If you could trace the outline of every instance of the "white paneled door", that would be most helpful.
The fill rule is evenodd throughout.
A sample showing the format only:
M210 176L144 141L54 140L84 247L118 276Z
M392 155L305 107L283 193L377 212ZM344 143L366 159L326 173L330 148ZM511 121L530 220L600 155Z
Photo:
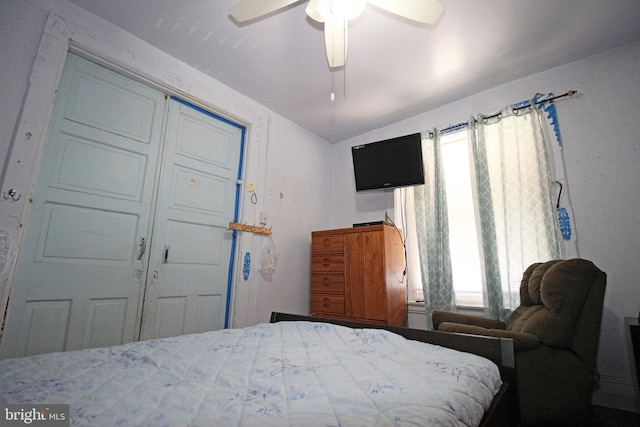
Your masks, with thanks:
M172 100L168 116L166 144L160 185L163 190L159 193L150 264L150 277L145 299L142 321L142 339L157 338L224 328L232 234L226 228L234 216L239 161L242 136L242 129L176 100Z
M140 339L224 328L233 235L223 225L235 219L236 190L243 138L241 127L175 100L169 100L161 93L74 55L69 55L61 80L16 269L0 351L1 358L113 345Z

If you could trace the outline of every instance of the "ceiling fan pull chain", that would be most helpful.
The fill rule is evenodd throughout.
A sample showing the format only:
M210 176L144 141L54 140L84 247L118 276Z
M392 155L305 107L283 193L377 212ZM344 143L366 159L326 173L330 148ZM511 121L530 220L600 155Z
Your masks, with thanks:
M330 69L331 77L331 94L330 96L331 102L334 102L335 98L334 87L334 73L335 73L333 69Z
M343 37L343 92L343 98L346 99L346 74L347 40L347 26L348 24L346 15L344 16Z

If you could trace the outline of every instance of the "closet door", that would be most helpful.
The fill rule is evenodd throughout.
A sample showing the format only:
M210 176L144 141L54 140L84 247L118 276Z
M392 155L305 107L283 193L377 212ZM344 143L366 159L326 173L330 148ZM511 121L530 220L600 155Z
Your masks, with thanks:
M69 54L62 77L54 107L48 140L44 146L41 165L16 269L0 351L1 358L119 344L138 339L142 298L148 254L142 241L150 234L163 119L166 102L164 95L78 57Z
M76 56L69 55L55 102L48 140L45 145L39 174L12 287L7 319L0 347L0 358L114 345L139 339L169 336L220 329L225 326L233 233L225 229L236 215L237 185L243 141L243 128L206 112L173 100L167 101L163 94Z
M234 220L237 197L236 193L243 134L241 127L179 101L171 100L168 114L165 149L155 225L153 231L149 278L145 295L141 339L158 338L221 329L225 326L228 285L233 233L227 229L229 222Z

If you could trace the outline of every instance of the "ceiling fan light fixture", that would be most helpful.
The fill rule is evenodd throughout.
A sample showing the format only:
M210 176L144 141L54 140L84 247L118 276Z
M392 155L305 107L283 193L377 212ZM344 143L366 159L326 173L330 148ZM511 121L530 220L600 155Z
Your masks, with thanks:
M348 20L352 20L359 16L363 12L366 5L366 0L333 0L331 3L331 10L332 14L339 16L344 16Z
M318 22L323 23L328 19L331 12L331 0L311 0L305 10L308 16L314 20Z
M311 0L305 10L308 16L318 22L323 23L325 22L333 16L345 17L340 19L351 20L357 18L363 11L366 5L366 0Z

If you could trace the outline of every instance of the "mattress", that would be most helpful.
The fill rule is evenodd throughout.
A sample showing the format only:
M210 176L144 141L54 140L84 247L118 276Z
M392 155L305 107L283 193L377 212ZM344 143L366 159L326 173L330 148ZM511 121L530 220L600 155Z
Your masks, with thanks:
M476 426L502 384L498 368L490 361L475 355L406 339L396 334L381 329L353 329L324 323L306 322L279 322L248 327L131 343L112 347L40 355L0 361L0 404L70 404L71 425L122 426L324 426Z

